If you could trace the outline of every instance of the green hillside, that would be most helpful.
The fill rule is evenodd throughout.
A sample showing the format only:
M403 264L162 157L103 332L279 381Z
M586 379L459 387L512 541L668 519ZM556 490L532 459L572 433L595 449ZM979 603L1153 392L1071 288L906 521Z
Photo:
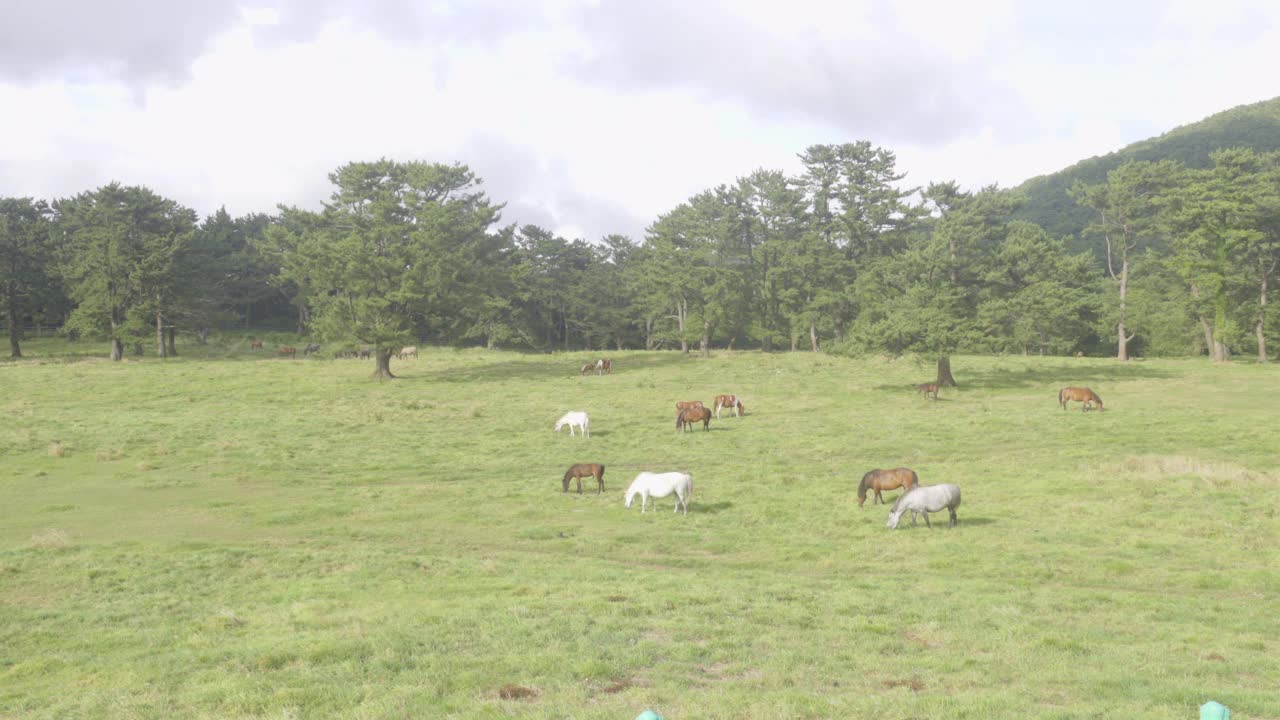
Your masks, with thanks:
M1076 205L1066 192L1077 179L1090 184L1103 181L1109 171L1128 160L1151 161L1174 159L1193 167L1207 166L1210 153L1219 148L1243 146L1263 153L1280 149L1280 97L1267 101L1236 107L1211 116L1199 122L1176 128L1159 136L1138 142L1106 155L1089 158L1056 173L1032 178L1016 188L1025 194L1027 201L1017 217L1039 224L1053 237L1071 235L1077 239L1072 244L1074 250L1094 249L1094 244L1080 239L1081 231L1092 219L1090 211Z

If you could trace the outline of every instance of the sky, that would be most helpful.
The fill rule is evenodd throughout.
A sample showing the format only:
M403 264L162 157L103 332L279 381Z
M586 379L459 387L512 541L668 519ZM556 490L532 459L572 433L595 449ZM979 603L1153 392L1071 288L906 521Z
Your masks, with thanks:
M762 168L798 172L797 154L812 144L866 141L894 151L909 187L953 179L965 187L1010 186L1231 107L1280 95L1280 4L1269 0L1079 0L1070 4L1004 1L766 0L246 0L42 0L0 1L0 196L65 197L114 181L145 185L206 215L224 205L233 215L274 211L279 204L318 209L332 191L327 175L345 162L383 158L466 164L481 177L491 199L506 204L502 223L534 223L573 239L622 233L639 239L652 221L694 194Z

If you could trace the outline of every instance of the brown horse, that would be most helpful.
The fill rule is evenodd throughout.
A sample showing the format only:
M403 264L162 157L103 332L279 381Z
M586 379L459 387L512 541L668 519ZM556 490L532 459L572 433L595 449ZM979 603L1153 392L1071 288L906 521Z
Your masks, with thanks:
M939 385L936 383L926 383L920 384L915 387L915 391L922 393L927 398L932 394L933 399L938 400L938 395Z
M250 338L249 346L251 350L256 349L263 349L263 341L260 339Z
M723 409L732 410L736 417L740 417L745 414L745 410L741 402L735 394L716 395L713 405L717 419L719 419L720 411Z
M711 411L700 405L681 410L678 415L676 421L676 427L677 431L688 431L691 425L699 421L704 424L704 431L709 431L709 423L712 417Z
M873 504L884 503L881 490L891 490L902 487L907 493L919 483L917 474L909 468L900 467L891 470L875 469L865 474L858 488L858 501L860 506L864 505L868 490L874 491L874 497Z
M682 411L687 409L704 407L702 401L698 400L694 400L690 401L678 401L676 404L676 409L678 414Z
M601 358L595 363L595 367L598 373L611 374L611 370L612 364L610 359L606 358Z
M598 494L603 493L604 489L603 475L606 467L602 464L590 463L579 463L571 466L564 475L563 482L563 492L567 492L571 479L577 478L577 493L582 494L582 477L595 477L598 487Z
M1104 411L1103 401L1095 392L1088 388L1074 387L1065 387L1060 390L1058 398L1063 409L1067 411L1067 403L1070 401L1078 401L1082 403L1082 411L1089 411L1095 402L1099 411Z
M588 363L583 365L580 372L580 376L585 376L592 372L595 367L595 365L591 363Z
M287 346L281 346L278 351L278 354L281 356L295 357L297 350L295 347Z

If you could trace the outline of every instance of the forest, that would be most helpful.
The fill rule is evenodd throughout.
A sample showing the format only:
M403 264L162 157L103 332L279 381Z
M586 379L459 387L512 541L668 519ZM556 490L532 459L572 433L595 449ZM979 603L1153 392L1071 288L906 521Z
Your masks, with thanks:
M504 224L502 199L487 197L481 179L464 165L387 160L348 163L330 174L332 193L319 211L281 206L276 214L233 217L222 209L206 218L151 189L115 183L59 199L0 198L0 294L13 358L20 356L24 333L50 328L83 342L105 342L114 360L131 353L165 356L176 352L175 335L199 344L217 329L292 329L335 350L360 346L378 348L378 374L390 375L389 355L403 343L471 345L545 351L594 348L672 349L708 353L712 348L912 354L938 360L940 382L950 381L947 359L953 353L1143 356L1204 354L1218 361L1246 353L1265 363L1277 322L1268 311L1280 249L1280 153L1237 147L1207 150L1207 163L1127 159L1091 183L1077 178L1061 193L1089 222L1074 235L1055 236L1025 218L1026 192L992 186L968 192L952 181L911 186L891 150L861 142L808 147L801 155L798 175L764 168L699 193L654 219L641 238L567 239L535 225Z

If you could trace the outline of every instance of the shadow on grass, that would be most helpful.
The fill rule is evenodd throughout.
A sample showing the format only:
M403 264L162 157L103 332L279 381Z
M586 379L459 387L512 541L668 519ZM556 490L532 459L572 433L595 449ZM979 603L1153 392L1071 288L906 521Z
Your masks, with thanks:
M1107 366L1065 363L1012 370L991 369L967 371L962 368L955 370L959 387L951 390L981 389L996 390L1040 387L1056 391L1065 386L1123 382L1147 379L1161 379L1175 377L1176 373L1166 370L1135 363L1121 364ZM914 390L913 384L895 384L876 385L875 390L909 392ZM940 396L938 402L948 400Z
M635 379L628 376L636 371L679 364L692 361L694 356L672 351L648 353L614 360L612 374L604 376L579 376L580 366L569 355L545 356L527 356L523 359L479 364L471 366L450 368L413 375L410 379L421 379L443 382L469 382L500 381L514 379L542 379L558 377L578 378L583 382L606 382L615 377L626 380Z
M726 510L732 507L734 503L727 501L712 503L701 504L691 501L691 512L696 513L717 514Z

